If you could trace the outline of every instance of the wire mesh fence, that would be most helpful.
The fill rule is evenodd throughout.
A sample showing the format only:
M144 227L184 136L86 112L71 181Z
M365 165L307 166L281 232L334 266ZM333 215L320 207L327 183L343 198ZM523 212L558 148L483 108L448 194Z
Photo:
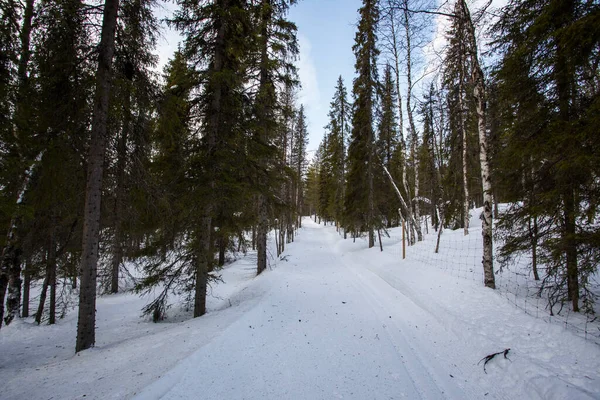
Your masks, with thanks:
M538 272L541 279L536 280L532 270L532 261L529 256L521 255L507 265L494 264L496 284L496 290L512 304L526 313L552 324L559 324L576 334L600 345L600 319L595 312L573 312L567 299L557 300L556 289L560 282L552 282L550 271L546 271L543 266L538 267ZM480 228L471 228L468 235L464 235L463 230L445 230L441 235L438 252L436 253L437 234L431 230L429 234L424 234L423 241L411 246L405 245L405 258L412 263L417 262L441 270L455 277L483 283L484 278L482 265L483 241ZM392 234L382 240L385 252L390 252L401 259L403 253L402 238L395 229ZM593 297L597 298L600 293L600 281L597 274L587 283ZM494 242L495 254L499 244Z

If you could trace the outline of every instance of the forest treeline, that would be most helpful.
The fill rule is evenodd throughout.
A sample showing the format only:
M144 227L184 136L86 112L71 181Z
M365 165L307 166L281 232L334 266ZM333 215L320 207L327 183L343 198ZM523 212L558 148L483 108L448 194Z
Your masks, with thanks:
M436 2L409 0L363 0L354 46L356 75L349 95L341 76L336 84L324 136L307 172L306 201L313 213L326 222L332 222L346 235L367 235L370 248L375 245L376 235L405 221L409 245L422 240L425 229L437 230L437 253L443 229L463 229L468 236L471 217L482 220L484 285L495 288L495 274L525 256L530 260L527 273L537 282L538 294L547 298L550 313L566 308L593 313L600 251L600 222L597 215L600 196L600 95L600 3L564 0L512 0L502 9L491 9L489 3L473 13L465 0L452 1L439 8ZM436 48L435 21L446 20L444 49ZM482 215L469 215L474 207L483 207Z
M167 23L182 34L182 43L160 74L155 72L157 40L160 34L156 0L113 0L85 2L81 0L1 0L0 45L0 217L2 253L0 280L0 320L7 325L17 316L27 317L33 308L36 321L52 324L68 310L72 288L80 292L76 351L92 347L95 341L95 301L98 293L118 293L129 274L135 274L135 291L158 290L156 299L143 310L157 320L164 318L170 293L186 294L195 317L205 314L207 285L226 258L251 246L257 250L257 275L267 268L267 233L277 228L277 255L283 251L299 227L303 198L302 174L306 167L307 124L303 107L297 101L298 78L294 62L298 53L295 25L286 19L290 0L253 0L181 1ZM30 304L31 282L42 282L37 305ZM139 271L127 271L123 261L135 262Z
M274 230L278 255L293 238L303 215L315 214L336 224L345 237L366 234L372 247L376 234L405 220L410 244L422 240L425 229L468 229L472 206L482 206L485 284L493 289L495 271L522 253L531 256L531 272L551 294L551 302L590 312L594 298L590 287L600 259L600 233L597 212L600 196L598 128L600 124L600 5L596 2L557 0L510 1L504 9L471 11L465 0L454 1L442 9L423 0L362 0L354 46L356 76L349 94L341 77L337 83L325 136L309 166L306 154L307 125L303 106L296 101L298 79L294 62L298 52L295 24L286 17L295 0L181 0L167 23L181 33L182 42L161 73L156 73L159 26L156 0L0 0L0 298L0 325L35 312L35 321L53 323L71 307L71 293L79 293L76 351L95 345L95 304L98 293L117 293L132 273L138 293L158 289L156 299L143 310L157 321L166 315L169 293L185 294L195 317L205 314L207 285L229 256L250 246L257 250L256 274L267 268L267 235ZM447 19L446 46L433 63L425 54L436 18ZM482 58L481 34L490 38L490 57ZM30 304L32 282L41 285L37 304ZM508 203L506 211L493 210L497 203Z

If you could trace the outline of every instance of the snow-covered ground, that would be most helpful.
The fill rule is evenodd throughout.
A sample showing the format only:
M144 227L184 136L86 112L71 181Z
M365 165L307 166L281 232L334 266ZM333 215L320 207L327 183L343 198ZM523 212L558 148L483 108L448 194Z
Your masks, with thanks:
M201 318L186 320L187 314L175 305L168 320L157 325L139 317L141 307L149 301L132 294L105 296L98 300L97 347L74 356L76 313L72 312L54 326L37 326L22 320L0 330L1 399L158 399L403 399L469 399L473 398L524 399L600 399L600 346L555 324L549 324L514 307L500 293L485 288L476 280L464 279L442 265L429 265L410 257L401 260L399 243L384 239L384 253L377 247L368 250L364 240L343 240L332 226L324 227L306 219L295 243L288 245L285 256L259 277L255 277L252 257L239 260L221 271L224 283L215 284L209 302L209 313ZM485 374L481 358L509 348L508 359L498 355L487 364Z

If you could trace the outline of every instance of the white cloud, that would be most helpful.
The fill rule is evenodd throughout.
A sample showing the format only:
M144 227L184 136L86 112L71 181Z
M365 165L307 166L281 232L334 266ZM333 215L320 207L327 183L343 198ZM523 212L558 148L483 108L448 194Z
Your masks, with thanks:
M299 78L302 86L299 95L299 103L304 105L308 121L309 135L309 141L308 150L316 149L323 135L323 126L326 125L326 116L327 110L322 108L321 95L314 61L311 54L312 47L310 41L303 35L299 33L298 38L300 49L299 59L296 64L298 68Z

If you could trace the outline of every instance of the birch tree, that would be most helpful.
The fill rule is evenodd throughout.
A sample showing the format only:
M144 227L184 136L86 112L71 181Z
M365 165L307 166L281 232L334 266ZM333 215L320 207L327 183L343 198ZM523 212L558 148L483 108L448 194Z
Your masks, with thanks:
M486 116L486 100L485 78L479 61L479 57L475 27L469 10L465 0L459 0L458 14L458 19L463 22L465 26L467 46L467 53L470 59L471 65L471 76L473 87L473 96L475 100L476 106L478 132L479 140L479 156L481 171L484 207L482 219L483 253L483 258L484 282L485 286L490 288L495 289L495 278L493 266L492 211L493 197L491 182L491 172L488 159L488 146Z

